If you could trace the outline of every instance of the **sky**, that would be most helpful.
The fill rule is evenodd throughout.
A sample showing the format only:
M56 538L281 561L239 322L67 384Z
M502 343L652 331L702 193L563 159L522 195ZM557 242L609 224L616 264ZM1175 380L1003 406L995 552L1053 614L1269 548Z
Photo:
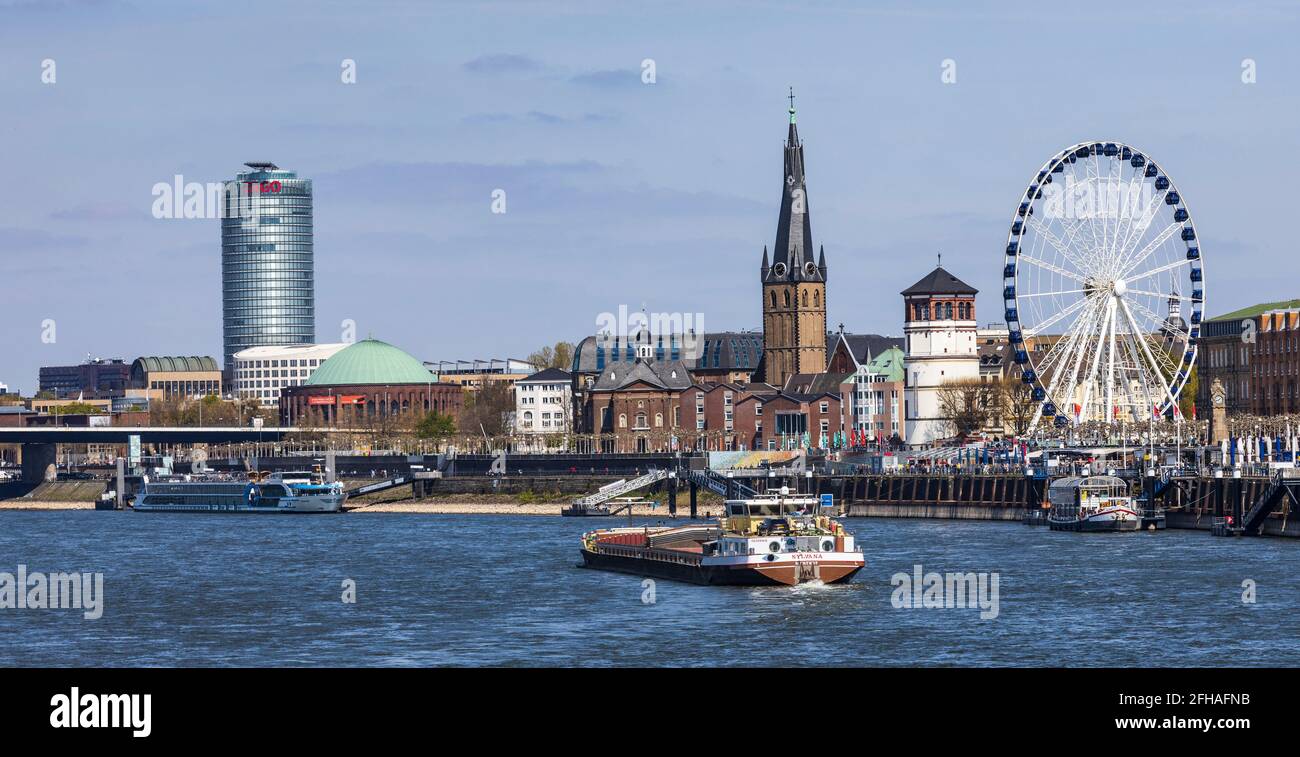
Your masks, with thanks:
M154 218L152 189L158 182L230 180L246 161L272 161L314 181L317 340L339 342L345 321L426 361L525 356L540 346L592 334L600 314L628 309L701 315L707 331L760 327L759 263L776 234L789 87L795 90L814 242L825 247L828 266L828 322L854 332L901 334L901 291L931 270L940 252L946 268L979 289L979 321L1000 321L1000 278L1007 228L1023 190L1040 166L1063 147L1086 140L1120 141L1146 151L1173 177L1195 221L1204 257L1206 312L1213 316L1258 302L1300 297L1291 186L1300 154L1298 8L1286 2L1021 3L763 2L151 2L0 1L0 383L34 392L39 366L77 363L88 356L221 355L220 221ZM494 191L504 190L506 213L493 213ZM355 61L355 83L343 83L344 61ZM646 60L653 61L654 83L642 80Z

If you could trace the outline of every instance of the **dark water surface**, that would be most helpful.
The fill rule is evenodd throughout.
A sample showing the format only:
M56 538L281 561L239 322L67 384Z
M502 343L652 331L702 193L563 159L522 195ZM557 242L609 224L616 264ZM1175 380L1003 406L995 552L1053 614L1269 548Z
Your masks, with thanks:
M659 580L654 604L643 603L641 578L578 568L577 536L589 528L628 522L533 516L366 514L305 517L73 512L0 512L0 571L104 572L104 616L88 621L76 610L0 609L0 666L99 666L790 665L1297 665L1300 657L1300 541L1279 538L1227 539L1189 531L1124 534L1068 534L1011 523L868 519L845 520L866 551L867 566L850 585L785 588L702 587ZM979 609L896 609L891 603L893 574L912 573L915 563L936 572L996 572L999 577L999 617L981 621ZM357 603L341 602L343 580L356 580ZM1245 580L1256 582L1257 603L1242 603Z

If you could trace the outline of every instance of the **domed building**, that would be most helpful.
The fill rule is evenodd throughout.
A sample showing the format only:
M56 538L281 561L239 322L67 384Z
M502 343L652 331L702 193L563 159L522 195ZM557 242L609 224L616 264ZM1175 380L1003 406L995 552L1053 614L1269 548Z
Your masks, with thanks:
M458 416L462 406L462 388L455 384L441 383L419 360L400 349L382 341L369 338L350 345L325 361L303 385L283 388L280 405L281 423L285 425L360 427L371 426L378 417L414 415L421 416L431 411Z

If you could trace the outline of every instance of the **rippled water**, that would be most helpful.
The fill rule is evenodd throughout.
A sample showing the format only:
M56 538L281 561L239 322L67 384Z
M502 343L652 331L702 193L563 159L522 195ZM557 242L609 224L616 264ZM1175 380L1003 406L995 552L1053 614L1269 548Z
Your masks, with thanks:
M99 620L85 620L78 611L0 609L0 664L33 666L312 665L675 665L1296 665L1300 658L1300 541L1284 539L1224 539L1197 532L1071 535L1009 523L867 519L846 520L866 550L867 566L850 585L785 588L702 587L659 580L654 604L643 604L641 578L578 568L577 535L601 521L555 517L374 514L302 517L78 512L0 512L0 571L103 571L106 609ZM919 564L927 571L996 572L999 576L999 616L981 621L978 609L895 609L891 576ZM341 602L343 579L356 580L357 604ZM1258 602L1244 605L1242 581L1255 581Z

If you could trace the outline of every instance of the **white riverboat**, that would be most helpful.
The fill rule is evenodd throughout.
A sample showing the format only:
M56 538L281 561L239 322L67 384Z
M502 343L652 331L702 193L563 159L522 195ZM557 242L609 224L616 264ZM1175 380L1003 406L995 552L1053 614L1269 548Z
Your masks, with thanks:
M1054 481L1049 486L1048 499L1051 506L1047 518L1051 530L1073 531L1137 531L1141 521L1129 493L1129 484L1118 477L1099 475L1095 476L1062 478Z
M325 482L320 475L307 472L285 472L262 475L255 474L245 479L210 476L146 480L135 500L133 509L143 512L312 513L340 512L346 497L342 484Z

